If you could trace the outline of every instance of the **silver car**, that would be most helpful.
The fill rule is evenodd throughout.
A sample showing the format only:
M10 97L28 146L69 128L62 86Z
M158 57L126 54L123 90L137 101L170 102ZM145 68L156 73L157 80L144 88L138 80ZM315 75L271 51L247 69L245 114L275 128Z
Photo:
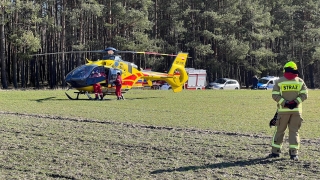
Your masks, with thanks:
M224 78L220 78L213 82L209 83L208 88L209 89L219 89L224 90L222 89L229 90L236 90L240 89L240 85L238 81L234 79Z
M167 83L163 83L165 84L161 85L160 90L171 90L172 88L170 87L172 86Z

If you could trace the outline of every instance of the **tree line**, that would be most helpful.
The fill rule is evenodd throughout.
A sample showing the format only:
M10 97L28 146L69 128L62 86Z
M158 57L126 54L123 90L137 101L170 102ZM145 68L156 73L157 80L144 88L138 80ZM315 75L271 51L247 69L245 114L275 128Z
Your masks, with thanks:
M175 54L182 51L189 53L187 67L207 70L208 81L212 81L218 78L227 77L237 79L243 85L249 87L252 75L265 76L269 75L282 76L282 66L289 60L295 61L299 67L300 75L305 81L309 88L319 88L320 30L320 0L269 0L265 1L257 0L32 0L1 0L0 5L0 36L1 84L3 89L11 88L46 87L52 88L65 87L64 76L74 68L85 63L86 58L92 59L99 58L97 54L88 52L80 53L66 53L72 51L84 51L99 50L111 46L120 50L157 52ZM145 68L152 67L152 70L161 71L169 68L172 61L172 57L132 54L122 54L124 59ZM62 53L37 56L33 54L50 53L60 52Z

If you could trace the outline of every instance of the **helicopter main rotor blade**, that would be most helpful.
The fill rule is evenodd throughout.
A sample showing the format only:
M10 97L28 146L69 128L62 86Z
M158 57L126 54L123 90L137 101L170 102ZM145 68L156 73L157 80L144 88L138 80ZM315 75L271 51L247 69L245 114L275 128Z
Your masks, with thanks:
M61 52L49 53L33 54L29 56L41 56L48 55L63 54L79 53L107 53L107 51L103 50L97 50L93 51L73 51ZM115 51L116 54L121 53L131 53L135 54L137 52L133 51Z
M134 51L121 51L118 50L114 52L117 53L129 53L136 54L136 52Z
M140 54L155 55L170 56L177 56L174 54L169 54L154 52L143 52L129 51L120 51L119 53L127 53ZM116 52L118 53L118 51Z
M107 51L103 50L97 50L93 51L75 51L59 52L49 53L33 54L29 56L41 56L50 55L63 54L80 53L107 53ZM122 51L116 50L115 53L116 54L126 53L139 54L153 55L168 56L178 56L175 54L169 54L154 52L147 52L131 51Z
M178 55L172 54L159 53L155 52L141 52L145 54L155 55L168 56L176 56Z
M32 56L41 56L48 55L63 54L78 53L89 53L87 52L92 53L106 53L106 51L102 50L97 50L95 51L75 51L61 52L49 53L35 54L29 55Z

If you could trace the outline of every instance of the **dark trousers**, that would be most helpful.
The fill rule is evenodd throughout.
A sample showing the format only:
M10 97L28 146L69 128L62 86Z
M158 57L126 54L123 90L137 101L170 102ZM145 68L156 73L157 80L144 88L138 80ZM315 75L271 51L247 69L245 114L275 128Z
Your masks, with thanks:
M252 87L252 89L257 89L258 88L257 84L253 84Z

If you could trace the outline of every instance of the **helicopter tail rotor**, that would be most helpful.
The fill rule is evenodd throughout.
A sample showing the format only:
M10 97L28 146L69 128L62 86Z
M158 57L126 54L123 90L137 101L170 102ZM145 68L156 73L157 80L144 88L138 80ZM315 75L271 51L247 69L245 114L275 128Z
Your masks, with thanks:
M176 57L168 73L168 75L172 76L174 78L168 78L166 81L171 85L172 89L174 92L178 92L182 91L183 87L183 86L188 79L188 75L185 69L186 61L187 61L188 53L179 53ZM175 75L178 74L180 75Z

